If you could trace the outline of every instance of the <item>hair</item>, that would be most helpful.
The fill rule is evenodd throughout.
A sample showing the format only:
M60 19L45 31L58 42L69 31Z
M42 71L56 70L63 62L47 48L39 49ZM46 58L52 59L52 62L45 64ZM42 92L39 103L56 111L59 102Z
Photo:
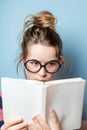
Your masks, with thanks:
M52 46L56 48L58 58L60 58L60 57L62 54L62 41L59 35L56 31L56 25L57 21L53 14L51 12L47 11L41 11L35 15L28 15L25 19L25 21L23 31L23 38L21 44L21 52L19 61L17 65L18 68L19 63L21 63L25 58L26 60L27 54L27 46L35 44L39 44L47 46Z

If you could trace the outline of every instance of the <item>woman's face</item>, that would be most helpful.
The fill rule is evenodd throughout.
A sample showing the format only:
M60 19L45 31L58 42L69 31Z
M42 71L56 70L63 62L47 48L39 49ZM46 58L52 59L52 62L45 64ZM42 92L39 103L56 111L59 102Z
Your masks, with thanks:
M28 60L32 60L33 59L38 61L43 65L51 60L58 60L58 57L56 55L56 49L54 47L42 45L40 44L36 44L38 45L33 45L29 46L27 50L28 50L27 59L26 57L25 62ZM25 73L27 77L27 79L34 80L36 80L44 82L52 80L54 77L55 73L51 74L47 72L46 71L43 66L39 71L39 72L34 73L30 72L25 68Z

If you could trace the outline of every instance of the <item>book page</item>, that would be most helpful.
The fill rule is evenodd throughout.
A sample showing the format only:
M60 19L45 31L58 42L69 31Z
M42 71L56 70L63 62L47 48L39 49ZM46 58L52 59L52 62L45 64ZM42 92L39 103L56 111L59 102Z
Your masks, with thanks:
M3 106L4 120L6 121L10 118L15 116L19 116L23 117L25 121L29 122L33 115L39 113L43 115L44 117L45 115L45 108L44 110L45 104L43 100L43 106L41 106L42 102L42 90L43 82L42 84L35 81L25 80L14 79L8 78L2 78L2 96ZM45 95L45 90L44 93ZM43 111L42 109L43 107Z
M76 78L75 81L73 80L69 82L68 81L67 79L64 83L64 80L58 83L55 82L53 86L53 84L47 85L47 101L46 99L47 103L46 102L47 106L47 114L48 116L48 112L50 108L52 108L56 111L62 127L62 130L71 130L80 128L81 124L82 116L83 105L84 99L85 83L85 80L78 80L78 78L76 82ZM48 122L50 122L49 120L48 118Z

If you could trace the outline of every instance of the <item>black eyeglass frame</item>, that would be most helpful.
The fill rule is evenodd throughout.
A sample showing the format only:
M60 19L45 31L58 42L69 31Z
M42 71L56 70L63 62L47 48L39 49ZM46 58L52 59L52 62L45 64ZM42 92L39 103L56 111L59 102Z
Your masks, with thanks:
M59 61L57 60L51 60L46 63L43 65L37 60L33 59L29 59L31 60L27 60L24 64L25 67L27 71L31 72L32 73L36 73L40 71L43 66L45 70L47 73L53 74L57 72L61 67L61 65ZM26 66L29 61L35 61L40 64L40 68L36 71L34 72L28 69L27 66ZM59 67L56 72L50 72L46 69L46 65L52 62L57 62L59 65Z

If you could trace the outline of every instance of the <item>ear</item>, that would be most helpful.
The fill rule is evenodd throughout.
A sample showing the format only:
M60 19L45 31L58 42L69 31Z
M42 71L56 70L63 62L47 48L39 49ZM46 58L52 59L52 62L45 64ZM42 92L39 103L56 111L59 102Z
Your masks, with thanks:
M60 64L64 64L64 58L61 54L61 56L59 56L59 60Z

